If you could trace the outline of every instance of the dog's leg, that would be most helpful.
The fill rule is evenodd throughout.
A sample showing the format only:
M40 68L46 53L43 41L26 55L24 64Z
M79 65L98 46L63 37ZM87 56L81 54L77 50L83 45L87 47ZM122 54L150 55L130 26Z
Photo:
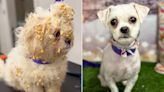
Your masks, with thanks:
M125 89L124 92L131 92L132 89L136 82L138 78L138 74L129 80L127 80L127 84Z
M106 81L107 79L107 86L110 88L111 92L119 92L119 91L115 82L113 79L114 78L110 78L109 80L109 76L104 76L105 78Z
M117 87L116 84L113 79L111 80L109 80L108 83L108 87L110 88L111 92L119 92Z
M100 73L98 76L99 81L100 79L101 85L101 86L106 87L107 86L105 81L102 75Z

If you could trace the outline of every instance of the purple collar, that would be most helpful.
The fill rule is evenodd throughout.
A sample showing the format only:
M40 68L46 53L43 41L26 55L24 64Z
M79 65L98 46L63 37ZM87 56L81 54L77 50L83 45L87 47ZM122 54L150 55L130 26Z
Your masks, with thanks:
M137 40L135 41L131 44L130 44L129 48L130 47L129 49L123 49L118 47L113 44L111 44L111 46L114 52L119 55L123 57L126 57L131 56L135 54L137 47L138 49L139 42ZM112 39L111 42L112 43L116 40Z
M54 2L61 2L65 0L63 0L54 0Z
M43 62L43 60L39 59L32 59L33 61L34 62L38 64L51 64L48 62Z
M123 50L113 45L112 44L112 48L114 52L121 56L127 57L128 56L134 55L134 54L136 50L136 48L134 48L127 50Z

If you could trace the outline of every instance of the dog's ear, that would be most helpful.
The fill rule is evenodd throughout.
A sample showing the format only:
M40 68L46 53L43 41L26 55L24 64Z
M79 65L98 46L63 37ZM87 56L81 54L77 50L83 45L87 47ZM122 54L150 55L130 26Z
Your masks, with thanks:
M97 12L97 15L100 21L106 25L107 25L108 18L110 15L111 10L112 6L109 6L107 9L101 10Z
M147 7L146 6L135 3L131 3L131 6L132 4L137 13L140 21L141 24L146 16L147 16L150 9Z

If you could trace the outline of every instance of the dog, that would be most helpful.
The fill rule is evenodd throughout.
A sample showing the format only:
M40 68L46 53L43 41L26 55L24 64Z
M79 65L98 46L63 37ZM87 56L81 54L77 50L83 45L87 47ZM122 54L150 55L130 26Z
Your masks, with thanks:
M67 58L66 56L69 51L73 45L73 38L74 40L73 31L73 19L74 11L72 7L64 3L60 2L54 4L48 9L37 8L34 12L29 14L29 15L26 19L25 25L23 27L19 27L17 30L18 34L18 39L15 46L8 55L7 58L6 63L2 63L2 59L1 61L0 74L4 81L10 86L17 89L18 90L22 90L26 92L60 92L62 84L63 80L64 81L67 69Z
M149 11L149 8L145 6L135 3L130 3L128 4L124 4L113 6L113 5L103 10L98 11L97 14L100 21L109 29L111 34L111 38L109 44L104 48L101 66L100 68L100 72L98 76L102 86L105 87L109 87L111 91L112 92L119 92L118 88L117 87L116 82L122 82L126 86L124 92L131 92L131 91L137 80L140 69L140 57L138 49L138 39L137 41L140 31L139 31L141 24L142 24L144 19L147 15Z

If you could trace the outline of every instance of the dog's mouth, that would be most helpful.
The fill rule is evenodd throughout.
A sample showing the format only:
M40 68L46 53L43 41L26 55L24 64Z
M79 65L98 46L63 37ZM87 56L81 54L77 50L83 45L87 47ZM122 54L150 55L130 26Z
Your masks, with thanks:
M127 35L123 35L118 38L120 39L127 39L132 37L128 35Z

